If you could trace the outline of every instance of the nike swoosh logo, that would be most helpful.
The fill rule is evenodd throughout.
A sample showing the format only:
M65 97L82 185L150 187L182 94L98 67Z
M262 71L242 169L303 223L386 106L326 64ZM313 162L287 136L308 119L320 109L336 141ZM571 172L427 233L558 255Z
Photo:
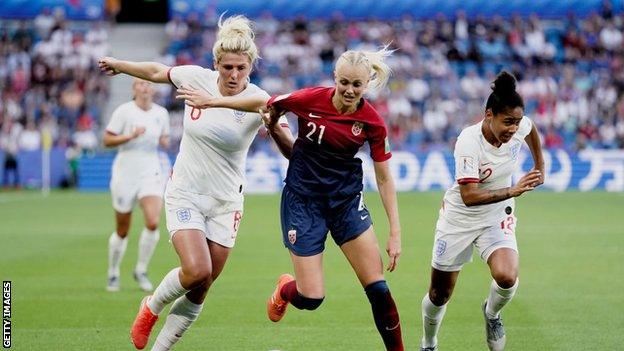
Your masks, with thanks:
M368 215L363 215L365 216L361 216L361 220L366 220L364 219L368 218Z
M401 322L397 323L394 327L388 328L390 327L385 327L386 330L390 331L394 330L399 327L400 323Z
M322 116L316 115L312 113L309 113L309 117L312 118L322 118Z
M481 165L484 166L492 164L492 162L486 162Z

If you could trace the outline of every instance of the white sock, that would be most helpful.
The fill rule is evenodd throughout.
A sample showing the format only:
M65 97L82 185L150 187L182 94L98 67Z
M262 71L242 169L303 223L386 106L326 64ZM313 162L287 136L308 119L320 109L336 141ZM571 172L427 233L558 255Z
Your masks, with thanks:
M490 319L497 318L499 314L502 309L513 297L517 289L519 282L517 278L514 285L508 289L504 289L499 286L498 285L495 280L492 280L490 291L487 301L486 306L486 314Z
M121 238L116 231L111 234L109 238L109 262L108 275L120 277L120 265L127 247L128 242L127 238Z
M177 267L170 271L163 279L155 290L153 294L148 301L147 304L150 310L155 314L160 314L165 306L186 293L188 290L182 287L179 277L179 272L181 268Z
M153 254L160 237L160 233L158 229L152 231L146 228L144 228L140 236L138 247L138 256L137 263L135 268L135 272L139 273L143 273L147 272L147 267L150 260Z
M433 347L437 345L437 334L446 310L447 303L441 306L434 305L431 301L428 292L424 297L422 301L423 334L421 345L423 347Z
M198 317L204 305L192 303L184 294L174 302L170 310L165 323L157 337L157 338L151 350L154 351L163 351L170 350L173 345L179 340L185 331L189 329L191 325Z

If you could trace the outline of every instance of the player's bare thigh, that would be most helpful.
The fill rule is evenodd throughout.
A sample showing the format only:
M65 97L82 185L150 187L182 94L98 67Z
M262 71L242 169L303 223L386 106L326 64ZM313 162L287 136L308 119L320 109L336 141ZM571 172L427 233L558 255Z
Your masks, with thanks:
M120 212L116 210L115 209L116 230L117 234L122 238L125 238L128 234L130 226L131 223L132 211L125 213Z
M158 196L149 195L139 199L139 203L143 210L145 226L150 230L154 230L158 228L159 224L163 201L162 203L162 197Z
M322 262L323 260L323 252L310 256L298 256L292 253L292 250L290 253L295 272L295 276L297 283L297 289L299 293L308 298L324 298L324 291L323 268Z
M460 271L443 271L432 267L429 291L429 297L435 306L441 306L446 304L452 295L457 280L459 275Z
M362 286L365 287L370 284L384 279L383 270L383 263L380 255L378 243L374 231L372 224L366 231L352 240L346 242L340 247L354 270Z
M490 268L491 274L494 279L501 288L509 288L514 285L518 276L519 264L518 252L513 249L503 247L492 252L488 258L487 262Z
M207 279L211 279L212 275L212 262L209 247L206 240L205 235L202 231L194 229L182 229L177 231L173 234L172 241L173 245L179 257L181 265L180 276L180 282L184 288L190 290L204 283Z

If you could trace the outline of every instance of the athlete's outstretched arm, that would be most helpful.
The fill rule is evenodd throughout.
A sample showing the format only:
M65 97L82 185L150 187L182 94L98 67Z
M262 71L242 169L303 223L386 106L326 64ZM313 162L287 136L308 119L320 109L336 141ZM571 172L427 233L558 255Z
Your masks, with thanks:
M381 199L389 221L390 232L386 249L390 259L387 268L388 271L392 271L396 268L401 252L401 229L398 210L396 191L393 178L389 168L389 161L374 162L374 166L376 181Z
M288 126L283 126L278 123L280 116L286 112L284 111L278 112L275 107L271 106L268 111L262 109L259 111L271 138L274 140L279 150L285 158L290 159L294 143L294 138Z
M108 75L115 75L120 73L124 73L136 77L156 83L169 83L167 72L169 71L170 67L157 62L139 62L119 60L112 57L103 57L97 62L101 70Z
M525 141L530 149L534 163L533 169L541 171L541 176L537 185L543 184L545 175L544 170L544 160L542 152L540 137L539 133L534 123L530 132L525 138Z
M199 90L186 87L180 87L177 91L176 99L184 100L187 105L200 109L213 108L227 108L249 112L257 112L261 109L266 109L269 98L261 95L243 96L228 96L220 97L214 96L203 90Z

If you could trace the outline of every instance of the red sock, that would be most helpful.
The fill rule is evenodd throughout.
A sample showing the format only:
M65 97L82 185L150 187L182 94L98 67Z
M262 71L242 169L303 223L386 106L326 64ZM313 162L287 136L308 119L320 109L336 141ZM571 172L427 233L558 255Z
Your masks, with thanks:
M384 280L371 284L365 288L369 301L371 304L374 320L377 328L381 336L387 351L404 351L399 315L395 303Z
M299 294L298 293L295 280L293 280L282 286L282 287L280 291L280 295L282 299L288 302L290 302L297 298Z

